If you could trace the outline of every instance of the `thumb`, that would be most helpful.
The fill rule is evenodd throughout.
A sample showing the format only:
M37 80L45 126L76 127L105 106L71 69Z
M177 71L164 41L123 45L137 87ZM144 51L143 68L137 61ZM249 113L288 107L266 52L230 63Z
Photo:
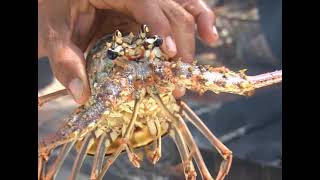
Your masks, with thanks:
M85 62L83 54L81 50L77 46L70 42L66 43L57 43L50 45L48 54L53 72L55 76L66 88L73 97L76 102L80 104L84 104L88 99L90 95L90 90L89 86L86 72L85 67Z

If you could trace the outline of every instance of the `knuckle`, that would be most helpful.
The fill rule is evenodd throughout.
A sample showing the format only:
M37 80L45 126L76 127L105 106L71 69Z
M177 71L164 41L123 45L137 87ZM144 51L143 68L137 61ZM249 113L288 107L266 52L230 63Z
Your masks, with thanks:
M51 48L49 47L55 46L55 45L66 41L70 41L72 32L71 32L69 28L65 27L61 27L59 28L52 25L48 25L47 29L46 30L46 35L44 37L45 42L45 46Z
M189 14L185 13L183 20L184 19L183 21L185 25L189 27L190 26L194 26L195 24L195 20L193 16Z
M207 13L207 14L210 19L214 19L215 17L215 15L213 11L208 9L208 11L207 9L205 13Z
M53 29L51 27L48 31L48 33L46 39L48 43L57 42L60 38L59 33Z
M184 1L182 5L182 6L187 7L187 6L191 6L199 2L199 0L184 0Z
M43 34L42 32L43 40L43 44L45 48L50 48L52 45L53 44L59 40L59 33L53 29L52 28L48 28L47 31L46 30Z
M169 23L168 23L164 21L159 21L157 26L159 27L158 31L161 31L159 33L167 34L170 33L170 27Z

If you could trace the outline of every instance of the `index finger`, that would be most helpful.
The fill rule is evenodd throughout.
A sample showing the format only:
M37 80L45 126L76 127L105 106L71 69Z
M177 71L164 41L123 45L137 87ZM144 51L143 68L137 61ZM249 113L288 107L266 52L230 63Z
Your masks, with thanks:
M200 36L203 41L209 44L213 43L217 41L219 37L215 25L214 27L215 20L215 16L214 12L210 9L204 1L200 0L177 0L187 11L195 17L198 31Z
M182 57L182 61L191 63L193 61L195 50L195 25L193 16L185 10L182 6L171 0L166 0L162 1L159 1L162 10L170 22L172 33L174 35L174 39L176 43L177 49L177 55L175 55L179 58Z

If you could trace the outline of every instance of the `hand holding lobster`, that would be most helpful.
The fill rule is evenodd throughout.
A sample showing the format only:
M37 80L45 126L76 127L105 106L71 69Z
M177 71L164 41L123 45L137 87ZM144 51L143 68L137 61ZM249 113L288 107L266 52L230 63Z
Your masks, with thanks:
M212 43L218 39L218 35L214 26L214 14L206 5L202 0L141 0L137 1L127 0L83 0L79 1L63 0L39 0L39 11L38 40L39 38L38 56L48 56L54 73L57 78L68 90L73 96L76 102L82 104L86 102L90 95L88 80L85 70L85 62L83 54L97 39L116 30L137 32L139 28L138 24L147 24L152 30L151 34L156 34L164 38L164 42L161 48L165 53L171 57L177 56L182 57L184 62L192 62L195 46L195 23L197 27L200 36L205 42ZM181 92L177 91L176 95L179 96L183 95L183 89Z

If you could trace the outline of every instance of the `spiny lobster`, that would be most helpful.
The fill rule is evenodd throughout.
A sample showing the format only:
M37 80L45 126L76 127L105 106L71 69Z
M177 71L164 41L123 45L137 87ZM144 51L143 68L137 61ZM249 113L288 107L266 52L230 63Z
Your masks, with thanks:
M197 146L186 124L185 119L192 123L209 141L218 151L224 159L221 165L216 180L223 180L228 173L232 162L232 153L226 146L222 144L185 102L174 97L172 93L176 86L183 87L201 94L208 90L217 93L222 92L249 96L255 89L282 82L282 70L255 76L247 76L244 71L234 72L225 67L214 67L207 65L190 64L168 58L160 49L162 42L161 37L149 35L149 28L144 24L136 37L132 32L124 36L118 30L112 35L104 36L90 51L87 56L87 70L92 94L87 103L79 107L66 119L63 124L54 135L46 138L40 142L38 153L38 179L54 179L72 147L76 147L78 153L73 165L70 179L76 179L86 155L94 155L90 179L101 179L112 164L124 150L134 167L140 167L140 158L134 151L140 147L148 147L147 157L155 165L161 156L161 138L166 135L170 136L176 144L181 157L186 179L195 179L197 175L192 159L194 159L201 175L202 179L213 179L208 170ZM67 90L62 90L38 98L39 107L44 103L61 96L68 95ZM61 147L60 153L50 166L47 166L50 155L57 147Z

